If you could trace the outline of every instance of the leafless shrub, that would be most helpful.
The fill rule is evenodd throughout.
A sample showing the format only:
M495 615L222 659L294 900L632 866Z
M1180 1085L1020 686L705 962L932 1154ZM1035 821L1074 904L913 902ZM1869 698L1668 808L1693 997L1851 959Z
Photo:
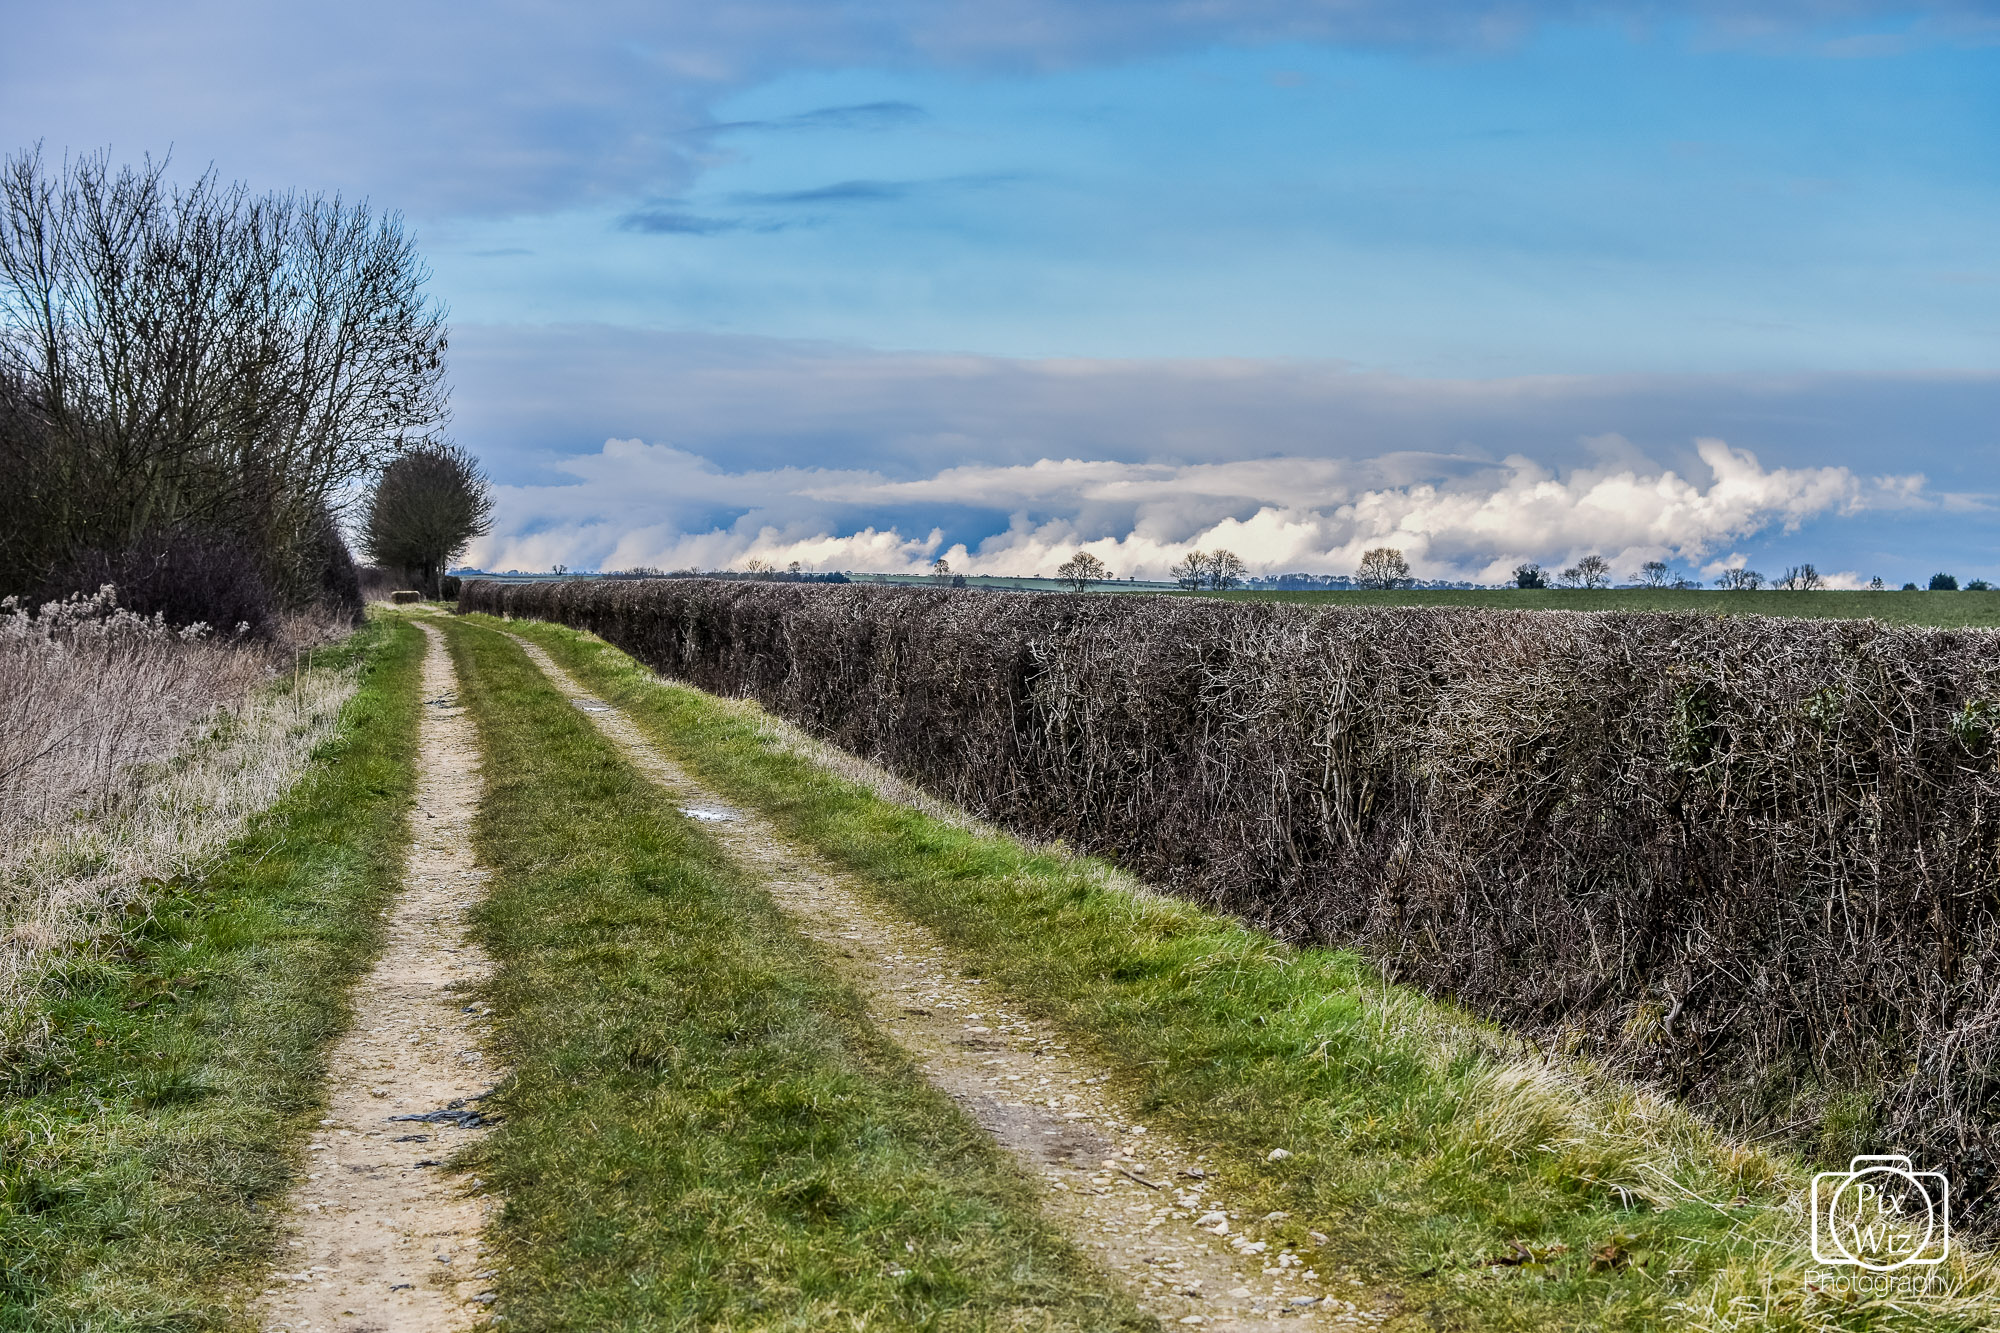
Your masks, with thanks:
M1687 1097L1731 1129L1814 1128L1826 1099L1860 1090L1872 1101L1871 1141L1941 1158L1974 1211L1993 1190L2000 1073L2000 635L1847 621L1409 608L1332 608L684 582L466 585L460 608L554 620L594 631L660 671L724 695L744 695L987 820L1108 854L1152 881L1301 941L1359 943L1390 972L1535 1033L1561 1039Z

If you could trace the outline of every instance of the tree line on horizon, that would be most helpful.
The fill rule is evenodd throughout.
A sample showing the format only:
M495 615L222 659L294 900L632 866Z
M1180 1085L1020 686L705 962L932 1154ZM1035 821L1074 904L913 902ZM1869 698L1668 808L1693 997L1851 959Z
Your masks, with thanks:
M1190 551L1168 571L1180 588L1189 591L1222 591L1242 586L1247 575L1247 563L1229 550L1202 551ZM1513 570L1513 586L1519 589L1563 588L1597 590L1615 586L1616 577L1610 560L1592 553L1552 575L1538 563L1524 562ZM1775 590L1825 591L1827 581L1809 561L1787 569L1779 579L1769 580L1755 570L1740 568L1725 570L1713 581L1716 588L1728 591L1757 591L1767 586ZM1384 546L1366 550L1351 580L1361 590L1386 591L1409 587L1416 581L1401 549ZM1097 556L1080 550L1057 569L1056 577L1078 592L1111 579L1111 572ZM1644 561L1626 586L1665 590L1696 590L1703 585L1676 573L1665 561ZM1940 572L1929 579L1928 591L1957 591L1961 586L1954 575ZM1964 587L1970 591L1990 591L1987 581L1973 578ZM1871 581L1870 590L1887 590L1879 575ZM1903 591L1921 590L1912 582L1903 584ZM941 559L933 565L933 573L945 565Z

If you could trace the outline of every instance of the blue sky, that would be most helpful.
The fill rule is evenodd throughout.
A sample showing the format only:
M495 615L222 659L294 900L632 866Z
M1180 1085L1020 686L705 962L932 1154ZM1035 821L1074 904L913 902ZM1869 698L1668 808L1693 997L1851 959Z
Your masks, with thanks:
M729 565L755 556L842 568L917 568L941 552L966 569L1032 573L1087 545L1121 573L1156 574L1189 544L1232 546L1259 568L1346 572L1367 545L1402 545L1421 574L1486 580L1525 558L1559 566L1590 550L1708 573L1733 562L1920 580L1939 567L2000 578L1993 522L2000 426L2000 6L1379 4L607 4L567 12L521 0L482 13L423 3L292 12L199 0L182 10L84 3L27 17L0 61L0 117L17 145L161 152L256 184L361 193L409 215L455 320L456 432L503 482L500 529L473 556L489 566Z

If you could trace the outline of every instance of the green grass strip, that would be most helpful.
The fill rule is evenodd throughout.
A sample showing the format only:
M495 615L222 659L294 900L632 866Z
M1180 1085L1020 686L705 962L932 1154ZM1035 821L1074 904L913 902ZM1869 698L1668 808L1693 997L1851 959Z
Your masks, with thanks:
M724 797L761 811L790 836L853 873L891 905L935 930L994 979L1124 1072L1124 1090L1150 1122L1217 1149L1227 1186L1252 1207L1291 1213L1276 1234L1304 1245L1315 1227L1333 1238L1317 1261L1322 1273L1343 1262L1370 1284L1398 1289L1410 1324L1489 1328L1987 1328L1999 1288L1985 1257L1940 1271L1937 1290L1919 1297L1815 1293L1801 1167L1783 1156L1727 1145L1678 1106L1600 1076L1521 1061L1521 1045L1446 1005L1391 984L1352 951L1290 949L1225 917L1139 889L1097 861L961 828L878 798L782 744L756 708L661 682L623 654L577 631L533 622L512 622Z
M858 997L706 833L625 762L508 639L460 621L450 629L462 694L482 734L487 788L475 830L481 857L495 872L480 929L500 968L486 992L498 1013L499 1057L514 1073L495 1100L506 1119L473 1160L506 1201L496 1236L502 1259L499 1306L511 1329L1112 1329L1150 1327L1041 1219L1032 1185L869 1021Z
M32 1061L0 1069L0 1329L186 1330L248 1327L243 1306L268 1261L297 1152L321 1105L325 1053L349 1018L339 997L378 951L380 908L397 883L405 852L420 693L421 635L405 622L376 620L321 657L335 667L359 660L362 682L307 774L214 865L162 889L148 918L55 970L40 1009L53 1037Z

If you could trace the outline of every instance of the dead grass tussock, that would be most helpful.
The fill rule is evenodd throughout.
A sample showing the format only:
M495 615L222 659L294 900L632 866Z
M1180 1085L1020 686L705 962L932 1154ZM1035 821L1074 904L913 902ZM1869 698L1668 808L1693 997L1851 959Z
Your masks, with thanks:
M273 642L244 642L199 626L177 629L118 607L116 590L108 585L93 595L81 595L31 611L6 598L0 606L0 793L0 848L19 841L50 823L117 799L144 781L146 766L166 761L254 690L282 671L291 672L296 655L335 638L343 628L310 616L290 616Z
M11 685L3 699L13 780L2 792L5 831L0 842L0 1012L17 1008L49 960L143 912L156 886L197 872L292 784L317 748L332 735L340 710L357 686L355 671L309 669L273 688L273 652L179 633L114 612L38 626L17 613L0 620L0 665Z

